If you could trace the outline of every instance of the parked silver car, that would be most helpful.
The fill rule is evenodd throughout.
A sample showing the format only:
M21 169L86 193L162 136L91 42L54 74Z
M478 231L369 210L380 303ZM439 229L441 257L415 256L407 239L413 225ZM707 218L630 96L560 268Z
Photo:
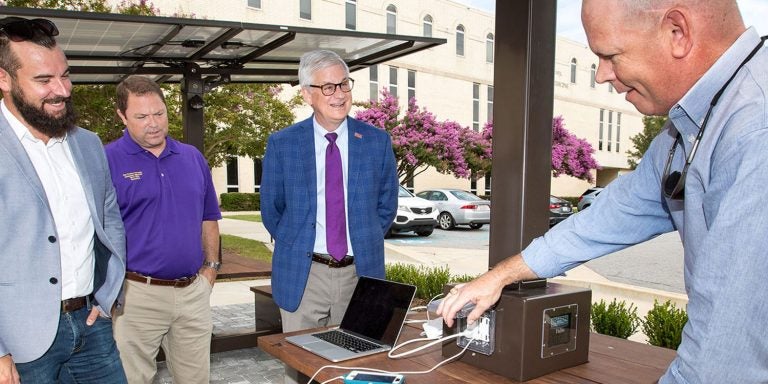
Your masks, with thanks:
M454 229L456 225L468 225L473 229L479 229L485 224L490 224L490 201L484 200L477 196L469 192L458 189L433 189L422 191L415 195L435 203L440 213L437 220L440 228L446 230Z
M583 210L589 207L604 188L602 187L594 187L586 190L579 198L577 206L579 211Z

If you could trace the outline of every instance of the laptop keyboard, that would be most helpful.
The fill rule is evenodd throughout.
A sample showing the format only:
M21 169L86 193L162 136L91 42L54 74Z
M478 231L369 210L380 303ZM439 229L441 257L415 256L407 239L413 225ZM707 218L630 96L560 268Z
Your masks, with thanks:
M336 330L314 334L313 336L343 348L356 352L363 352L379 348L381 347L376 344Z

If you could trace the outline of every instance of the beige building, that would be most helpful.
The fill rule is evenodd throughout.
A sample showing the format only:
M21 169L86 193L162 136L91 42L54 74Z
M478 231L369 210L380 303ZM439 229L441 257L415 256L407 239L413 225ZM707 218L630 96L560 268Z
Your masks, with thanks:
M434 113L439 120L453 120L472 129L481 129L494 113L493 82L494 15L448 0L221 0L214 2L195 0L153 0L161 15L189 15L200 18L327 29L423 36L447 39L446 44L366 69L351 73L355 81L353 100L364 100L376 97L383 87L401 99L401 110L405 108L407 98L416 97L418 104ZM596 172L597 185L605 185L627 169L626 152L631 144L628 138L642 130L642 116L627 102L607 85L594 84L594 73L598 59L582 44L558 37L556 49L554 116L562 115L568 131L590 142L595 149L595 157L603 168ZM215 187L219 193L228 191L253 192L257 190L260 176L260 159L238 158L213 171ZM473 191L481 195L490 193L490 177L482 178L474 182L429 170L417 176L410 188L417 191L431 187L457 187ZM552 194L564 196L577 196L590 186L587 182L563 176L552 179ZM296 120L304 120L312 111L306 107L296 110ZM287 92L295 93L297 89L288 87Z

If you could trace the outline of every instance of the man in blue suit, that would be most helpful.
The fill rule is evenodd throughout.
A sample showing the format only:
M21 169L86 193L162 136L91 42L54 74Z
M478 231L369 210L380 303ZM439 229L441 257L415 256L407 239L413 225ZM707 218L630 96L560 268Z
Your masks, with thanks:
M282 325L285 332L340 323L359 275L384 278L384 234L388 231L397 210L398 181L394 156L389 135L383 130L348 117L352 104L351 92L353 85L347 65L336 53L325 50L316 50L302 55L299 68L299 79L303 98L312 107L314 114L309 118L273 134L269 138L263 165L261 189L261 210L263 222L275 241L272 268L272 287L274 299L281 309ZM339 185L326 184L338 179Z
M125 242L122 222L101 141L95 134L76 126L70 94L72 86L66 57L53 38L59 33L55 25L46 19L9 18L0 20L0 86L3 96L0 108L0 265L0 383L125 383L125 377L112 334L111 315L121 289L125 272Z

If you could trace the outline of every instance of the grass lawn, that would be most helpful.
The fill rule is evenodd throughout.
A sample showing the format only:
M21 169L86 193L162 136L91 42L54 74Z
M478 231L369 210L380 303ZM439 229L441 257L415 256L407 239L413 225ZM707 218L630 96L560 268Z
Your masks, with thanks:
M223 218L242 220L256 222L261 222L261 216L258 214L247 214L243 215L223 215Z
M245 257L253 259L271 262L272 258L272 253L262 242L231 235L221 234L222 252L233 252Z

